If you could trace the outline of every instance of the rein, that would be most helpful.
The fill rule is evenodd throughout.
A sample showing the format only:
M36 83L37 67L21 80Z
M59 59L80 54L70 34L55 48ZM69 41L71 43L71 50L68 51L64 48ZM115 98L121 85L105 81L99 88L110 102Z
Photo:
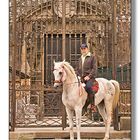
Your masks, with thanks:
M79 82L75 82L66 84L63 85L69 85L77 83L79 83L80 86L80 81L77 81ZM64 83L60 80L55 80L54 83Z
M62 83L64 85L71 85L77 83L78 83L79 91L79 95L81 96L82 95L81 82L77 75L76 74L77 81L75 82L65 84L62 79L63 79L63 74L64 76L63 68L62 70L62 75L60 79L59 80L55 80L54 83ZM53 69L56 70L58 69Z
M78 83L79 86L79 82L72 82L74 83L63 84L65 85L69 85L73 84Z

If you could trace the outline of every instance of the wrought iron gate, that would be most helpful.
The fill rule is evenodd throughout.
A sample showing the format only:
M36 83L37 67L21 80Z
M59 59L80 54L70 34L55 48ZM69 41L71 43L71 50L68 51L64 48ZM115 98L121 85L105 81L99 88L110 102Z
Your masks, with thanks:
M55 124L61 126L65 120L65 114L61 100L61 89L57 90L53 89L53 76L52 72L53 68L53 61L61 61L65 59L75 68L77 61L80 56L80 51L79 47L82 42L85 42L89 45L91 52L95 53L98 59L98 67L116 67L116 63L114 64L117 58L113 56L116 36L116 27L115 14L114 21L112 20L114 8L113 6L113 2L109 0L99 1L101 0L33 0L29 1L19 0L11 0L10 3L10 71L11 69L10 78L10 99L11 119L13 130L15 126L34 126L38 125L42 126L47 124L51 127L51 123L56 122L53 118L49 124L50 117L61 118L62 120L62 124L60 120ZM118 8L122 3L126 3L118 0L117 2ZM130 11L130 1L126 6ZM126 14L130 17L130 12ZM129 28L129 23L127 23L127 24ZM124 61L128 63L128 60ZM117 64L120 64L120 60ZM114 31L112 35L112 30Z

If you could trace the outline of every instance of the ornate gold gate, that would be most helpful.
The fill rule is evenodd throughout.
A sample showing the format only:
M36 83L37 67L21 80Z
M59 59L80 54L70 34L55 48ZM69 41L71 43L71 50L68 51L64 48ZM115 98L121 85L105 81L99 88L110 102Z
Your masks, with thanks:
M10 81L11 107L11 120L13 129L17 126L39 126L47 125L51 126L51 123L56 122L53 118L50 123L48 120L53 116L59 120L56 125L60 126L65 123L65 113L61 101L61 89L58 91L53 88L53 61L60 61L65 60L71 63L75 69L77 61L80 56L80 51L79 47L82 42L86 42L89 46L92 52L97 56L98 62L98 66L107 68L111 66L115 69L116 65L130 62L128 57L124 62L121 61L117 62L118 57L113 55L116 50L114 49L116 41L116 34L118 34L119 29L118 28L119 24L116 24L116 17L120 17L112 13L118 11L113 7L114 1L106 0L101 1L99 0L33 0L29 1L19 0L11 0L10 3L10 71L11 69L10 77ZM116 4L123 11L121 8L122 3L125 3L128 16L126 20L127 21L130 16L129 9L130 11L130 2L126 1L122 2L118 0ZM130 51L130 48L126 46L126 50ZM129 30L129 23L126 21L127 26ZM123 22L120 26L122 31ZM118 48L123 47L118 44ZM126 42L130 45L128 39ZM59 119L62 119L62 124ZM116 32L116 26L118 30Z

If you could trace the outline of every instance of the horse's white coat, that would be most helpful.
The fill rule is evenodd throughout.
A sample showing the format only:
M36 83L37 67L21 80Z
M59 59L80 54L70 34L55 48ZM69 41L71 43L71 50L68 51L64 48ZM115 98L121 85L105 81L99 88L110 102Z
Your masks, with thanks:
M74 112L75 110L76 119L77 135L77 139L80 140L80 135L81 119L82 109L85 103L87 98L87 94L83 87L82 89L81 82L79 85L78 79L73 68L72 67L68 62L62 61L64 62L54 62L54 71L53 71L56 83L55 81L54 86L54 87L61 86L59 85L63 84L63 88L62 101L66 108L66 111L68 116L70 131L70 139L73 140L74 140L73 125L73 118ZM115 107L117 104L119 97L119 93L120 91L118 82L114 80L110 80L110 81L104 78L96 78L99 84L99 89L95 96L95 104L96 104L101 115L102 116L105 123L105 135L104 140L108 140L109 138L109 133L111 121L112 107L113 106Z

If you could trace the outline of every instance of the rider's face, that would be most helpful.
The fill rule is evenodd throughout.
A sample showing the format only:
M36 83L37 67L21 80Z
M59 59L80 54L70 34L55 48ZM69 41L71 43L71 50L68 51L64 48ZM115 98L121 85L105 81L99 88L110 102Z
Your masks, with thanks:
M80 48L81 52L81 54L85 54L89 52L89 50L86 46L85 48Z

